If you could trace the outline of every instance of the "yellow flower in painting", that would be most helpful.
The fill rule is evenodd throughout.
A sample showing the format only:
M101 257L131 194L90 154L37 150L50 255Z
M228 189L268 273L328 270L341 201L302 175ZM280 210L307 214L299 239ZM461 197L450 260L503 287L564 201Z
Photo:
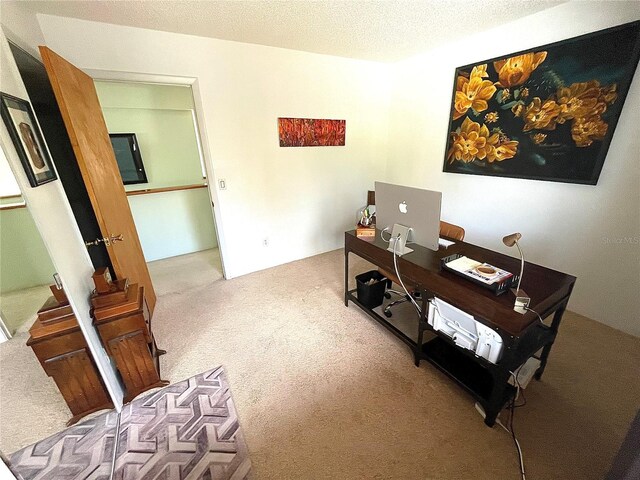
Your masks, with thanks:
M520 92L520 96L521 98L525 98L528 97L529 93L529 89L525 87L526 88L522 88L522 90Z
M538 133L530 136L533 142L537 145L538 145L544 142L548 134Z
M498 161L502 161L508 159L513 158L517 152L518 142L516 141L508 141L500 144L491 151L487 158L489 162Z
M503 101L504 101L508 100L511 96L510 90L507 88L506 88L502 91L502 95L501 96Z
M524 108L523 105L524 104L518 103L511 108L512 113L517 117L519 117L522 113Z
M539 97L534 97L533 101L527 106L523 116L525 123L523 130L525 132L534 129L553 130L556 126L557 118L560 113L560 107L554 100L546 99L543 104Z
M595 80L587 82L574 83L568 87L563 87L559 88L556 95L559 104L561 108L561 112L558 118L558 123L563 123L567 120L584 117L592 117L601 115L617 98L617 85L615 84L601 88L599 82Z
M600 99L604 101L608 105L613 104L617 99L618 94L617 93L617 84L613 84L606 87L601 88L601 94Z
M588 147L596 140L600 141L604 139L608 129L608 126L599 115L586 118L583 117L574 119L571 130L572 137L575 142L577 147Z
M556 95L558 104L561 110L558 120L559 123L563 123L567 120L575 118L590 116L597 113L595 112L600 94L600 85L598 81L593 80L588 82L575 83L567 87L563 87L559 88ZM603 101L602 104L598 109L601 114L603 106L606 110L606 105Z
M455 120L461 117L471 108L477 112L485 111L488 107L487 101L492 97L496 90L496 88L490 80L482 80L488 76L486 70L488 65L484 64L473 67L469 80L463 76L458 76L455 96L454 101L454 108L453 119Z
M489 135L489 129L484 125L480 126L480 124L472 121L467 116L458 131L451 134L452 139L451 146L447 155L447 159L451 164L455 160L462 161L466 163L470 163L477 159L484 159L487 154L487 138Z
M501 161L512 158L516 155L519 142L508 139L506 136L495 133L489 137L488 142L486 159L491 163L495 161Z
M499 119L499 114L496 112L490 112L485 115L485 122L488 123L494 123L498 121Z
M504 87L511 87L523 84L528 80L531 74L546 58L548 52L544 51L543 52L533 53L533 52L501 60L494 62L494 68L498 74L499 80L498 85Z

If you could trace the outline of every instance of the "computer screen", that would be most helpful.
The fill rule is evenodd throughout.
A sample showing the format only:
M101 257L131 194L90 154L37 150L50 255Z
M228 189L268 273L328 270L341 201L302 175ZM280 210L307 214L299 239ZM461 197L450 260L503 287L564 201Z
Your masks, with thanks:
M382 230L386 228L391 233L395 223L411 228L408 241L436 251L439 247L438 242L439 236L442 193L419 188L398 185L379 182L375 182L376 216L376 228Z

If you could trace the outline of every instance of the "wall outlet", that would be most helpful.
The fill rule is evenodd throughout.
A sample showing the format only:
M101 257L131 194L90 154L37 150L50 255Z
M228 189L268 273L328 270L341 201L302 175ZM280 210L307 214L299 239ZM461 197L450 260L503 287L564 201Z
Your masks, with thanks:
M269 240L266 236L263 240L263 245L264 247L268 247L269 245Z
M219 183L219 189L222 190L226 190L226 180L224 179L220 179L218 183Z

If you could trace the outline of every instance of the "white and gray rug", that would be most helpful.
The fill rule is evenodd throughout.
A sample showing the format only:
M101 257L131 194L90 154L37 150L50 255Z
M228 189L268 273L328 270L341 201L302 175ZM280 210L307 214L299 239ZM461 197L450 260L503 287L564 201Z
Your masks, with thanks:
M242 480L251 478L251 464L224 370L219 367L134 400L123 408L117 447L114 479L119 480ZM20 480L109 480L116 428L116 413L107 412L18 451L10 456L10 467Z

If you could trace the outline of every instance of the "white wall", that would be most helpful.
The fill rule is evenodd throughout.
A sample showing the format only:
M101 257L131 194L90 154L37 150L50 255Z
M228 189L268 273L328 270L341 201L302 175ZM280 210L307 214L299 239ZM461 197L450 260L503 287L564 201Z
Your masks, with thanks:
M123 391L116 377L114 369L101 343L89 313L90 308L89 297L93 289L91 277L93 268L61 183L57 180L35 188L31 187L19 159L4 122L0 122L0 145L17 182L38 229L42 236L54 266L61 278L71 306L104 380L112 400L118 406L122 404ZM25 87L20 76L4 33L0 31L0 91L24 99L29 100Z
M366 202L366 192L385 172L387 137L389 67L381 64L205 38L39 15L40 24L48 46L81 68L194 77L198 79L194 93L201 98L204 115L204 132L213 161L213 178L226 180L227 190L217 192L215 212L220 233L220 246L227 276L231 277L338 248L343 245L343 232L354 225L356 209ZM346 147L279 148L277 134L277 117L291 117L347 119ZM263 247L263 238L268 238L269 246Z
M44 38L38 22L36 16L29 11L22 2L10 0L4 0L0 2L0 20L2 28L9 39L16 44L38 58L39 56L37 47L44 44Z
M465 37L456 42L397 64L390 125L388 180L443 191L442 218L465 227L468 241L512 255L518 254L502 245L502 236L519 230L523 235L522 245L527 260L575 275L578 279L569 307L575 311L624 331L640 335L640 139L638 128L640 117L640 74L636 72L597 186L442 173L446 145L452 86L456 67L640 19L640 2L570 2L480 34Z
M5 158L0 155L0 197L7 196L17 196L21 195L20 189L10 168ZM17 199L18 201L21 199Z

